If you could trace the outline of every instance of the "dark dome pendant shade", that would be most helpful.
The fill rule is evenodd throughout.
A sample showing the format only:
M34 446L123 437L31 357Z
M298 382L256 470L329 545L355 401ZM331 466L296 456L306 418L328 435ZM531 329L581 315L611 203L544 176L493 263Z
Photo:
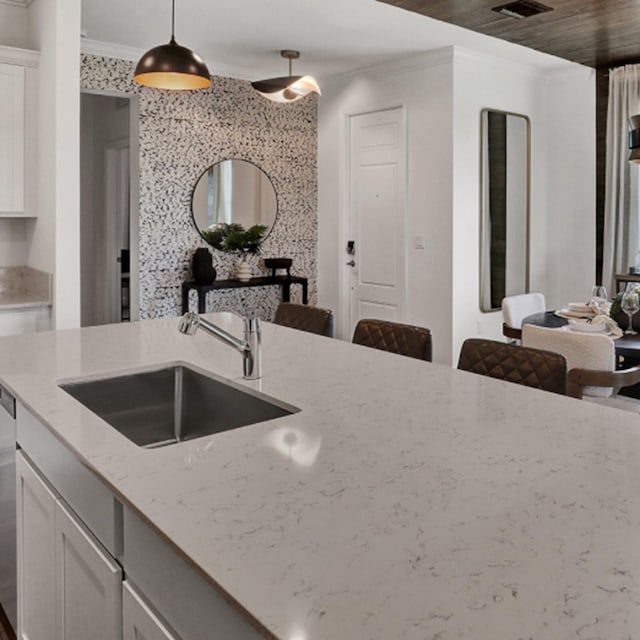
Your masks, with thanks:
M196 90L206 88L211 85L211 78L208 68L202 59L189 48L179 45L175 39L175 0L172 0L172 26L171 39L169 43L152 48L143 55L137 64L134 73L134 78L136 82L142 85L156 88L172 90Z
M300 55L299 51L291 50L282 50L280 53L282 57L289 60L289 76L266 79L250 83L254 89L263 96L271 101L284 103L288 102L292 102L304 97L310 93L314 93L321 94L319 86L313 77L309 76L292 76L292 60L298 59Z

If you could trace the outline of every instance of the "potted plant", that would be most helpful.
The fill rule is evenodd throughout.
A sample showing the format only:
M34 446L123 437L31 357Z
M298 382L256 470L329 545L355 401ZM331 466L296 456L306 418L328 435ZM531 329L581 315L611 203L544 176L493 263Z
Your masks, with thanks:
M268 227L264 225L254 225L246 229L240 223L220 223L202 232L202 236L210 245L219 250L240 255L241 260L237 267L236 277L241 281L248 281L251 277L251 269L246 259L247 255L259 254L261 244Z

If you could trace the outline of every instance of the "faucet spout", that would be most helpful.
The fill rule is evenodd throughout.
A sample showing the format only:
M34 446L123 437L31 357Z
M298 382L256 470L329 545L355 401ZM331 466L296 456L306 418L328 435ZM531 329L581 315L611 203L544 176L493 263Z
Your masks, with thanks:
M239 351L243 357L243 378L248 379L261 379L261 327L259 318L244 318L244 339L242 340L193 312L187 312L180 320L177 330L186 335L194 335L198 328L203 328L206 332Z

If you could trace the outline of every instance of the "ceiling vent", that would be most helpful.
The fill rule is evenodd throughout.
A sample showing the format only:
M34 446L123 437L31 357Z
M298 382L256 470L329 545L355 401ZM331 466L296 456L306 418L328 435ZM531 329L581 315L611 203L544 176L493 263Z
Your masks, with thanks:
M554 10L553 8L531 0L517 0L507 4L495 7L491 10L506 16L518 19L523 19L546 12Z

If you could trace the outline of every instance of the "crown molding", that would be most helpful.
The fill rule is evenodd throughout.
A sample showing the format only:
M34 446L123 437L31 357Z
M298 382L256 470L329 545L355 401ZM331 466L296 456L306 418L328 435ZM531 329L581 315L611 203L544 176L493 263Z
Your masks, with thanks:
M132 61L137 61L145 52L138 48L115 44L101 41L81 38L81 52L86 54L104 57L122 59Z
M81 52L85 54L111 58L117 58L137 62L146 51L139 48L83 38L81 39ZM255 80L255 71L245 67L221 64L214 61L204 60L212 76L218 75L237 79L250 81Z
M32 4L33 0L0 0L0 4L11 6L15 6L25 8L29 7Z
M37 67L39 62L40 55L37 51L5 46L0 46L0 63L11 64L16 64L27 67Z
M331 82L344 79L366 76L394 75L400 72L433 67L445 64L451 64L454 59L454 46L447 46L409 57L403 57L395 60L367 66L347 71L342 73L322 75L318 76L322 81Z

